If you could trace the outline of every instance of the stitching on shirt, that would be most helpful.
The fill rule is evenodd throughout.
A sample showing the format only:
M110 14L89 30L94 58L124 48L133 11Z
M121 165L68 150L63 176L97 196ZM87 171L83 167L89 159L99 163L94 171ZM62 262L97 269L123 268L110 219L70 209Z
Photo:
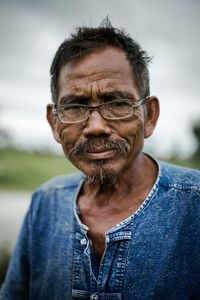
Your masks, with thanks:
M156 193L158 189L158 187L160 183L160 179L162 175L162 168L160 164L156 160L156 162L158 166L158 175L155 183L146 199L144 201L138 209L130 216L129 217L118 224L105 234L109 234L116 231L117 230L121 229L122 227L126 227L132 224L133 221L138 215L142 211L147 207L150 202L150 201Z
M191 191L195 191L199 193L200 193L200 187L191 185L187 185L173 184L167 184L165 185L164 183L160 183L161 186L169 188L173 188L179 190Z

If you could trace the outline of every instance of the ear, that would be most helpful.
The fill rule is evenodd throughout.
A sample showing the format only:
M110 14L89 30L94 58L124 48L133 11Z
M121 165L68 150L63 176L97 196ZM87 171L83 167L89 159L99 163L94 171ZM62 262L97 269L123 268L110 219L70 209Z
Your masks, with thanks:
M147 138L152 135L153 132L158 120L160 111L159 106L159 101L157 97L153 96L150 96L146 103L146 109L145 116L144 133L144 137Z
M53 104L48 104L47 107L46 115L48 122L50 126L55 140L59 143L61 143L59 134L57 128L57 123L58 121L56 117L53 112Z

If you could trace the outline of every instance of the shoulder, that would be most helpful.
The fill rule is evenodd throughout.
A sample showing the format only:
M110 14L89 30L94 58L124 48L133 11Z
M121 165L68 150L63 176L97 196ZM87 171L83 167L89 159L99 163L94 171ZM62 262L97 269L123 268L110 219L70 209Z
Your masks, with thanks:
M79 173L66 174L58 176L55 177L49 180L37 188L36 192L44 192L50 190L73 188L77 187L83 179L84 177L83 173L79 172Z
M179 221L188 228L199 228L200 206L200 172L197 170L178 166L162 162L158 162L159 166L159 177L157 183L157 191L156 195L158 203L161 203L162 211L167 213L168 218L171 214L170 222L176 219L177 225Z
M30 207L30 211L38 215L47 213L49 214L53 211L62 211L65 206L67 210L72 206L75 201L84 179L83 173L73 173L75 174L70 174L58 176L46 182L36 189L32 196L32 199Z
M182 190L192 190L196 191L200 193L200 171L197 170L179 166L163 162L158 162L160 169L160 184L167 187L171 187Z

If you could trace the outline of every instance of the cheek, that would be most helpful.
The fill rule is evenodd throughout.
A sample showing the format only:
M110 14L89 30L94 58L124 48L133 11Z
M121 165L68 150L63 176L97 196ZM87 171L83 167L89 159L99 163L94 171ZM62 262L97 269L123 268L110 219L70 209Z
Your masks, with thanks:
M60 128L58 130L62 146L65 153L67 154L69 151L75 144L78 141L81 134L81 132L80 128L76 125L76 127L71 125L67 125L69 126L60 126Z
M127 141L129 145L129 152L127 158L127 160L130 164L133 159L134 159L140 154L143 148L144 142L144 128L143 123L139 122L134 122L134 126L132 126L129 130L127 137Z
M135 110L132 118L134 118L132 119L136 121L134 122L138 122L143 123L144 121L144 114L143 110L139 109L138 109L136 110Z
M127 137L127 141L129 142L131 146L136 143L137 143L141 140L143 140L144 136L144 122L142 118L138 118L138 115L137 118L136 118L131 122L129 126L127 124L126 131L126 135L123 135Z

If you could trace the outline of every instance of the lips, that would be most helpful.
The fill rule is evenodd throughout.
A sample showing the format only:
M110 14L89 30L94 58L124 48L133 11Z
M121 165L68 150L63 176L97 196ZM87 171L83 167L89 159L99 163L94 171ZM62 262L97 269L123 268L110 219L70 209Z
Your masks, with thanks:
M90 147L84 152L89 153L98 153L110 151L113 151L113 149L106 147L98 146L100 147L96 146L94 147Z
M90 158L97 159L102 159L111 158L113 155L115 151L111 149L108 150L104 149L100 149L94 148L96 149L91 149L86 152L85 155Z

